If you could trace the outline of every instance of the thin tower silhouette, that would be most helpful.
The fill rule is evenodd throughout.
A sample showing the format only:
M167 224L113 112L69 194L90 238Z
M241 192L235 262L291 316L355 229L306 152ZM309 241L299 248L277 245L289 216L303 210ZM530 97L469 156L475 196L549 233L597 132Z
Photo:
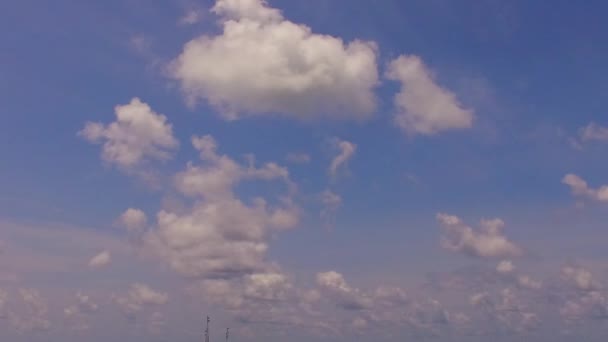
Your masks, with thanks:
M226 333L225 338L226 336L226 342L228 342L229 336L229 328L226 328Z
M210 342L210 329L209 327L210 319L208 315L206 318L205 341L206 342Z

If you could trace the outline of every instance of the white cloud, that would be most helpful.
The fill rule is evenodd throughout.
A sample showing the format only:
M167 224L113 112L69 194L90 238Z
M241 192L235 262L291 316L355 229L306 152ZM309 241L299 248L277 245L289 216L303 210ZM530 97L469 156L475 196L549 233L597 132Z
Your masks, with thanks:
M287 292L291 287L291 285L287 278L282 274L272 272L274 273L260 273L249 275L246 279L244 294L250 298L265 300L282 300L286 298Z
M598 201L608 201L608 185L604 185L596 189L591 188L584 179L574 174L568 174L562 179L562 183L567 185L570 187L571 191L574 196L583 197Z
M181 25L191 25L196 24L202 21L204 14L203 10L200 8L193 7L188 9L184 15L178 20L178 24Z
M115 301L127 315L134 315L141 311L147 306L157 306L166 304L169 300L168 294L156 291L146 284L136 283L132 284L126 296L120 297L116 297Z
M140 209L128 208L118 219L118 224L126 229L129 233L138 235L143 232L147 224L147 217L145 213Z
M382 303L389 304L389 306L397 305L400 306L410 301L409 300L405 290L397 287L380 286L375 290L374 295L374 300L378 303Z
M589 291L591 292L586 292L579 297L568 300L559 310L560 315L566 323L572 323L583 320L598 320L605 321L608 317L608 299L601 293L597 291Z
M608 141L608 128L599 125L595 123L591 122L586 126L579 129L579 135L582 142L597 141Z
M480 258L495 258L519 256L523 253L522 249L506 238L502 233L504 223L501 219L481 220L480 226L481 230L477 231L463 223L461 219L455 216L439 213L437 219L444 229L445 234L442 237L442 246L449 250L470 256Z
M49 330L51 327L51 323L49 319L49 311L47 302L41 295L39 291L32 289L27 289L21 288L18 292L23 304L20 311L8 311L8 319L11 326L16 330L20 332L45 331Z
M149 105L134 97L129 104L115 106L116 121L106 125L96 122L87 122L79 134L90 142L103 144L102 149L102 160L126 169L133 168L147 159L165 160L171 157L171 151L178 147L178 141L173 137L171 124L167 123L167 119L164 115L155 113Z
M85 295L80 292L79 291L76 295L77 303L78 310L81 312L88 313L92 313L97 311L98 309L98 305L92 301L92 300L89 296Z
M135 302L139 303L143 305L161 305L165 304L168 300L168 295L154 290L147 285L139 283L136 283L131 286L129 293L129 297Z
M563 277L577 288L581 290L590 291L599 288L599 284L595 281L590 271L584 268L580 267L564 266L561 271Z
M188 164L186 170L175 175L175 186L182 194L192 197L196 200L191 208L183 212L177 213L162 209L157 215L157 229L150 231L146 237L146 245L149 250L160 256L175 270L185 276L228 278L267 271L269 265L265 259L267 248L267 239L270 233L293 227L299 222L299 208L293 204L289 197L281 198L276 205L271 205L263 197L256 197L249 203L243 202L233 190L236 185L246 180L282 180L286 185L290 194L293 186L290 180L288 170L274 163L267 163L260 167L255 166L254 159L250 157L248 165L242 165L226 155L221 155L216 152L217 144L211 136L192 138L193 145L199 150L202 165Z
M502 274L508 274L514 271L515 268L512 262L508 260L503 260L498 264L496 268L497 272L498 272Z
M321 210L320 217L324 220L330 221L334 219L335 214L338 209L342 204L342 200L341 196L335 193L328 189L320 193L320 200L324 207Z
M343 277L340 273L333 271L329 271L327 272L322 272L317 274L316 279L317 283L321 288L323 290L330 295L337 305L345 310L362 310L372 308L373 302L370 297L366 295L359 290L348 285Z
M109 251L105 250L96 255L92 258L90 260L88 264L90 268L101 268L108 265L111 261L111 255Z
M201 285L202 293L205 298L209 298L210 302L221 305L224 309L235 311L240 309L244 306L245 300L243 297L244 289L238 285L235 281L230 281L222 279L208 279L203 281ZM195 289L194 293L198 293L197 289Z
M517 277L517 281L518 285L524 288L537 290L542 288L542 282L540 281L535 280L528 276L524 275L521 275Z
M373 90L378 83L375 43L356 40L347 44L335 37L313 33L309 27L286 20L278 10L271 8L263 0L218 0L211 10L221 18L223 32L216 36L201 36L187 43L182 52L170 65L169 69L173 78L178 80L189 103L194 104L203 99L220 110L224 119L233 120L247 116L272 114L301 119L365 119L371 116L375 108L376 102Z
M390 63L386 76L389 79L401 82L401 91L395 95L394 101L397 111L395 118L395 123L408 134L417 134L431 135L447 130L471 128L473 124L474 115L472 110L464 108L458 101L455 94L440 86L434 81L433 76L418 56L408 55L402 55Z
M76 304L69 306L64 309L64 315L71 329L77 331L82 331L90 329L90 315L98 311L98 305L92 301L90 297L78 292L76 295Z
M476 293L470 296L469 301L470 304L474 306L483 305L487 305L490 301L490 297L488 293L486 292L482 292L480 293Z
M337 138L332 139L333 148L337 150L338 154L332 159L329 169L329 172L332 177L336 176L340 168L345 168L349 160L353 157L357 149L357 145L351 142L345 140L341 140Z

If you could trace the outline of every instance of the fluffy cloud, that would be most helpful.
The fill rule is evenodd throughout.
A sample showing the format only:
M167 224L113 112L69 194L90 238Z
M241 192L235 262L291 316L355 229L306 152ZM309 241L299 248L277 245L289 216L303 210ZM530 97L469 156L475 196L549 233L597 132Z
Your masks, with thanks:
M264 300L282 300L286 298L288 292L291 287L291 285L287 278L282 274L272 272L274 273L261 273L249 275L246 280L244 292L246 297Z
M262 0L218 0L211 10L221 18L223 32L216 36L203 35L187 43L182 52L169 66L171 77L178 80L189 103L194 104L203 99L220 110L223 117L229 120L238 119L245 116L274 114L301 119L364 119L370 117L375 108L375 97L373 91L378 82L375 44L356 40L346 44L338 38L313 33L309 27L286 20L278 10L271 8Z
M502 274L507 274L513 272L515 268L512 262L508 260L503 260L498 264L496 268L497 272L501 273Z
M351 287L347 284L344 278L341 274L334 271L329 271L327 272L322 272L317 274L316 279L318 285L333 298L337 305L345 310L362 310L371 308L373 303L370 297L366 295L359 290Z
M519 256L523 253L522 249L506 238L502 233L504 223L501 219L481 220L480 226L481 230L477 231L463 223L461 219L455 216L439 213L437 219L443 227L445 233L442 237L442 246L449 250L470 256L480 258L495 258Z
M395 123L408 134L419 134L430 135L449 130L470 128L473 124L474 116L472 111L463 107L453 93L435 83L431 72L427 68L419 57L410 55L402 55L390 63L386 75L389 79L401 82L401 91L395 95L394 101L397 111L395 118Z
M329 172L332 177L335 177L340 169L345 167L348 162L354 155L357 149L357 145L351 142L334 138L332 141L333 148L339 153L332 159L329 169Z
M146 227L147 221L147 216L142 210L138 209L129 208L121 214L117 221L120 226L125 228L130 234L138 235L142 233Z
M116 121L106 125L96 122L87 122L79 134L90 142L102 144L102 160L126 169L131 169L147 159L164 160L170 158L170 152L178 146L178 141L173 137L172 128L164 115L155 113L149 105L134 97L129 104L115 106Z
M608 186L604 185L596 189L591 188L584 179L574 174L568 174L562 179L562 183L569 186L573 195L575 196L587 198L598 201L608 201Z
M266 271L271 265L264 260L268 248L266 240L270 233L296 226L299 216L299 209L294 205L289 197L280 198L277 204L271 205L264 198L256 197L249 203L244 202L234 193L234 186L246 180L280 180L287 185L289 194L293 189L288 170L274 163L267 163L260 167L256 166L253 157L249 157L249 164L241 165L231 158L217 153L217 144L211 136L193 137L192 144L199 150L202 165L188 164L186 170L175 175L175 187L184 195L194 198L196 202L188 211L177 213L162 209L157 215L157 228L149 232L145 238L147 248L167 261L172 268L181 274L187 276L209 278L227 278Z
M93 257L88 263L89 267L94 268L101 268L108 265L111 261L111 256L110 252L106 250L101 252Z
M71 329L77 331L81 331L88 330L90 326L89 316L94 313L98 311L98 305L92 301L90 297L78 292L76 295L76 304L71 305L64 309L64 315Z
M39 291L32 289L19 289L18 293L22 301L22 305L19 310L11 311L8 312L8 319L11 326L16 330L20 332L43 331L49 330L51 327L51 323L49 319L49 309L46 301L42 296Z
M564 266L561 271L562 275L568 282L572 284L578 289L588 291L596 289L600 286L594 279L592 273L588 270L582 267Z
M132 285L129 294L129 298L135 302L144 305L151 305L149 304L157 305L161 305L165 304L168 300L168 295L164 293L158 292L152 289L148 286L144 284L137 283Z

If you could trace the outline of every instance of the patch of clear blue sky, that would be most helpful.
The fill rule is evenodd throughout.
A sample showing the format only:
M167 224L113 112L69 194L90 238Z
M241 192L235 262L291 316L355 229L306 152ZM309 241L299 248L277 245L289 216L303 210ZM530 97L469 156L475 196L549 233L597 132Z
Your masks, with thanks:
M595 184L602 183L608 167L600 157L604 152L596 147L580 152L569 147L565 138L590 121L606 123L606 90L608 46L604 43L608 25L604 18L608 5L605 1L444 1L282 0L268 1L293 21L308 25L316 32L339 36L348 41L356 38L374 40L379 44L381 73L387 61L403 53L420 55L437 74L439 82L457 93L465 105L476 109L476 128L432 137L405 138L390 122L391 97L398 87L387 80L378 89L380 104L376 118L367 124L335 123L304 124L282 119L257 118L228 123L220 120L211 107L186 108L177 90L151 64L151 60L136 53L130 46L130 38L140 35L150 41L150 52L163 63L178 55L184 42L204 32L218 32L211 14L200 24L181 28L175 24L185 8L178 2L152 2L140 0L89 2L70 0L47 2L27 0L0 3L0 135L4 141L0 146L0 216L61 221L90 226L105 226L126 207L139 206L152 213L160 206L160 194L143 189L119 172L101 166L98 149L75 136L86 120L108 122L113 120L113 107L137 95L155 110L168 116L182 145L175 159L164 166L167 171L179 169L196 155L188 143L191 134L212 134L218 139L220 150L234 156L254 152L260 161L281 160L288 151L306 151L314 157L311 165L290 167L292 174L309 196L329 186L325 171L329 158L324 140L334 135L358 143L359 149L350 166L352 175L331 186L344 197L345 204L338 214L338 229L358 231L402 229L398 222L411 222L406 228L423 240L435 236L434 212L447 211L475 220L482 216L494 216L527 218L573 201L560 180L566 172L578 172ZM414 175L420 183L406 181L406 174ZM212 1L200 1L201 8L209 8Z

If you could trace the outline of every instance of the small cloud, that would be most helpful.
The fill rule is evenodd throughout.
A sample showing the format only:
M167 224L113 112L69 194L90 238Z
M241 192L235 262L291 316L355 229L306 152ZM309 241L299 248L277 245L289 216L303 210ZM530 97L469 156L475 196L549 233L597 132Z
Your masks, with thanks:
M608 127L602 126L591 121L589 124L583 127L579 128L576 137L570 137L568 141L571 147L578 150L583 150L585 144L593 142L608 142Z
M339 152L332 160L330 164L329 170L329 174L333 177L337 176L339 170L345 168L348 162L355 154L357 149L357 145L351 142L345 140L341 140L335 137L332 141L333 148Z
M170 159L172 151L178 147L179 143L173 135L172 125L167 122L166 116L154 112L149 105L143 102L138 98L133 98L129 104L115 106L116 121L106 125L98 122L87 122L82 130L77 133L89 142L102 145L102 159L109 164L114 164L125 170L132 170L148 159L161 160Z
M347 284L342 274L334 271L328 271L326 272L321 272L316 274L316 282L331 299L335 301L338 306L344 310L349 311L357 311L372 308L373 302L371 298L357 289Z
M132 284L126 296L119 297L115 297L114 300L123 311L126 314L131 317L142 311L144 307L153 306L158 306L166 304L169 300L168 294L154 290L148 285L140 283Z
M599 288L599 285L594 278L591 272L583 267L564 266L561 271L563 278L568 282L573 285L577 288L581 290L588 291L594 290Z
M90 260L88 264L90 268L101 268L107 266L111 261L111 256L109 252L107 251L103 251L95 256Z
M579 134L581 141L585 142L594 141L600 141L604 142L608 141L608 127L604 127L592 122L586 126L579 129Z
M131 234L136 235L140 235L144 230L146 226L147 222L147 217L145 213L140 209L128 208L117 220L117 224L124 228Z
M445 249L478 258L495 258L519 256L523 253L522 249L506 238L502 233L504 222L499 219L481 220L480 229L476 230L466 225L459 217L445 214L439 212L437 219L443 227L445 233L442 237L442 245Z
M202 9L198 8L191 8L186 11L186 12L178 21L178 25L183 25L181 26L189 25L193 25L198 23L201 22L204 16L204 12Z
M472 128L474 117L473 111L462 106L454 93L438 85L433 78L432 72L425 66L420 57L412 55L402 55L390 63L386 76L388 79L401 82L402 87L400 92L395 95L394 101L397 111L394 118L396 125L408 134L416 134L431 135L448 130Z
M513 272L515 268L512 262L508 260L503 260L498 264L496 268L497 272L501 273L502 274L508 274Z
M407 172L403 174L403 179L408 182L414 185L421 185L422 183L418 176L416 174L408 172Z
M583 179L577 175L573 174L568 174L562 179L562 183L569 186L573 195L579 197L588 198L597 201L604 202L608 201L608 185L603 185L596 189L589 187L588 183Z
M530 289L537 290L542 288L542 282L540 281L535 280L528 276L524 275L521 275L517 277L517 282L520 287Z

